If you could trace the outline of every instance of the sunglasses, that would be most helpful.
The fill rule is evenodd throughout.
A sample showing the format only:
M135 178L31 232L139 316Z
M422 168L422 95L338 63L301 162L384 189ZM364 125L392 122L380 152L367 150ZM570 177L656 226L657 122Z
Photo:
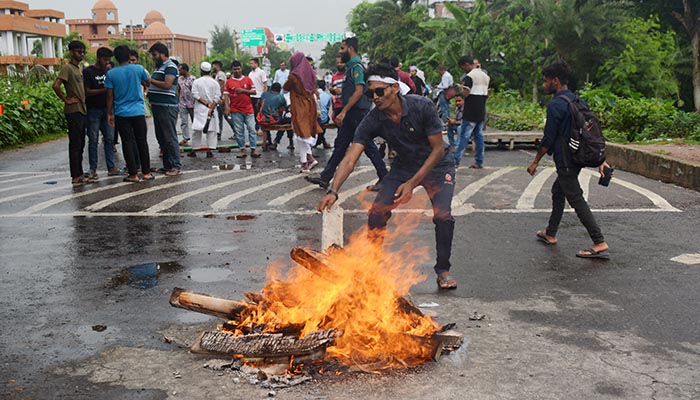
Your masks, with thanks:
M373 99L375 94L379 97L383 97L385 94L385 90L389 88L391 86L385 86L387 87L382 87L374 89L367 89L364 93L370 100Z

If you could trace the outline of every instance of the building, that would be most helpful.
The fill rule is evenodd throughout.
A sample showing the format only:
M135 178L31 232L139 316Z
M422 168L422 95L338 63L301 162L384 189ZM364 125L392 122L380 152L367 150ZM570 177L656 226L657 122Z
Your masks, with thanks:
M66 34L66 26L63 22L64 18L64 12L50 9L30 10L28 4L24 2L0 0L0 73L5 73L20 70L27 71L32 65L43 65L53 71L53 66L61 64L63 56L63 39ZM42 57L32 57L30 43L40 39L42 43Z
M88 42L93 47L108 46L109 40L115 38L131 40L136 41L143 50L148 50L155 42L161 42L169 48L170 56L180 61L192 64L197 63L206 56L206 49L207 39L198 37L179 34L174 34L166 25L164 16L157 10L149 11L144 18L144 24L133 25L128 23L122 31L120 25L118 9L111 0L98 0L92 8L92 19L78 19L66 21L71 32L78 32L80 38Z
M471 10L474 6L475 0L466 0L464 1L439 1L433 2L430 6L434 11L434 17L437 18L454 18L454 17L445 6L445 3L450 3L458 7L462 8L466 10Z

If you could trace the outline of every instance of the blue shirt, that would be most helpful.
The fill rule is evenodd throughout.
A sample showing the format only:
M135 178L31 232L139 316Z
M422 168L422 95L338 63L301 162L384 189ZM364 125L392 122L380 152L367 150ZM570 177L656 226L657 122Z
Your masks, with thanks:
M571 160L569 153L562 147L562 142L569 143L572 122L568 103L563 99L557 97L563 95L573 100L577 96L569 90L563 90L556 93L548 105L546 115L546 124L544 130L544 136L538 148L544 147L548 148L548 154L552 156L557 169L564 168L574 168L575 166Z
M432 147L428 139L429 136L442 135L442 123L433 103L430 99L417 95L400 96L402 112L400 124L396 124L377 108L371 110L358 126L352 142L364 144L378 136L384 138L397 155L392 166L415 172L423 165L432 151ZM450 166L453 162L453 158L446 145L445 156L435 168Z
M320 100L320 109L321 115L320 113L319 119L320 123L325 124L329 122L329 113L331 105L332 100L330 95L325 91L318 89L319 96Z
M151 105L174 107L179 107L176 90L178 74L178 68L172 60L169 58L161 65L156 67L156 68L152 75L152 79L159 81L165 81L166 77L170 76L174 78L173 83L169 89L163 89L151 84L148 93L148 98Z
M113 90L114 104L113 111L116 116L125 117L133 117L145 115L144 110L144 105L143 90L140 82L149 80L149 75L141 65L135 64L129 64L117 67L108 70L106 75L104 87Z

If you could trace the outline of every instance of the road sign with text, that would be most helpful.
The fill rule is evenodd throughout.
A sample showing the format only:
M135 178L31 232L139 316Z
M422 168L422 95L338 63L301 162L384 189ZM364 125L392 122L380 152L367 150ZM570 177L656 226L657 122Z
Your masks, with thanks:
M265 34L264 29L253 29L251 30L242 30L240 34L241 38L241 45L243 46L252 47L265 46L266 42Z

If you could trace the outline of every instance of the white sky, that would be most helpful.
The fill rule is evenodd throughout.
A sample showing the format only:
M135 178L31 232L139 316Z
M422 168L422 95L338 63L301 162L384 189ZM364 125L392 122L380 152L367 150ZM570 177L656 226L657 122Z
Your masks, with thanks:
M220 26L226 24L236 30L251 29L264 26L274 30L291 30L295 33L345 32L347 28L347 17L350 12L362 0L254 0L250 1L232 0L207 0L199 2L164 0L136 1L132 0L112 0L119 12L119 20L122 30L132 19L134 24L143 24L143 19L147 12L153 9L160 11L166 19L166 24L174 33L210 38L209 32L215 24ZM90 18L92 8L97 0L73 0L60 2L55 0L19 0L29 4L30 9L56 9L65 13L66 19ZM300 44L296 43L295 49L311 54L314 59L318 59L326 43Z

